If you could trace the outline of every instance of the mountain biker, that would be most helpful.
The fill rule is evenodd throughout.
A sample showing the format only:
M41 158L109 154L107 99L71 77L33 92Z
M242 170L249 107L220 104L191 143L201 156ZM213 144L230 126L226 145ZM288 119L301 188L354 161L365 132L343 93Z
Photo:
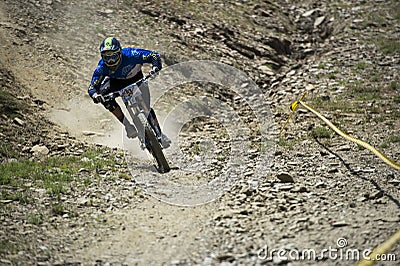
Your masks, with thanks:
M143 74L141 69L143 64L151 64L152 66L150 73L151 78L156 77L158 73L162 68L162 64L160 54L154 51L136 48L122 48L119 41L113 37L108 37L103 40L100 46L100 50L101 58L93 74L91 82L88 88L88 93L95 103L102 103L124 126L128 138L135 138L138 134L136 129L124 115L119 105L115 100L109 101L105 101L102 95L108 93L117 91L143 78ZM142 95L147 106L150 110L150 113L153 117L159 132L162 132L154 111L150 106L150 93L147 83L143 83L141 87ZM169 146L171 142L165 134L161 133L161 143L165 149Z

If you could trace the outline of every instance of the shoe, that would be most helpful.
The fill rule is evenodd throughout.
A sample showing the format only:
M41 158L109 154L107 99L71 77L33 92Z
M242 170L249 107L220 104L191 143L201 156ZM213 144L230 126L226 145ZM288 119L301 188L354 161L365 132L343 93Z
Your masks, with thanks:
M138 135L138 133L135 127L132 124L131 125L127 119L124 119L123 124L125 128L126 133L128 138L136 138Z
M124 117L123 122L123 124L125 128L126 133L128 138L136 138L138 135L138 133L135 127L130 123L128 119L125 118L127 117Z
M132 139L137 137L138 135L138 133L135 127L134 126L129 124L125 126L125 130L127 135L127 137Z
M161 136L161 143L163 147L164 148L166 149L170 147L171 141L166 135L162 133Z

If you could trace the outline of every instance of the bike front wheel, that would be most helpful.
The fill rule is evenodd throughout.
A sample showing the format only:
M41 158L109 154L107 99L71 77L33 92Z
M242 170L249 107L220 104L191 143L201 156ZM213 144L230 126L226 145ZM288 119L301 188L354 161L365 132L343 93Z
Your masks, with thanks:
M170 167L166 159L161 146L152 127L148 124L150 123L145 123L145 141L147 150L149 151L156 161L157 163L157 170L161 173L165 173L170 171Z

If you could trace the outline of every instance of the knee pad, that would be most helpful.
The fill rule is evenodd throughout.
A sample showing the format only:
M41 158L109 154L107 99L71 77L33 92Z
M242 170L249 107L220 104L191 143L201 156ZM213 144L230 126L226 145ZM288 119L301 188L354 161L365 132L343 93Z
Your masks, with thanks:
M118 103L114 100L112 101L108 101L103 103L104 107L111 112L112 112L118 107Z

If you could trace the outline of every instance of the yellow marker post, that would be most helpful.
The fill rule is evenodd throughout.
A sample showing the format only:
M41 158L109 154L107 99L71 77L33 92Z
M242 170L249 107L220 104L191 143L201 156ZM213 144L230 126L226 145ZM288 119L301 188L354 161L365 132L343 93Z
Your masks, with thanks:
M298 103L304 99L307 93L306 91L300 98L299 100L293 102L290 107L291 111L291 112L288 118L285 123L281 129L280 135L281 134L282 134L285 128L291 119L294 113L297 109L298 107Z

